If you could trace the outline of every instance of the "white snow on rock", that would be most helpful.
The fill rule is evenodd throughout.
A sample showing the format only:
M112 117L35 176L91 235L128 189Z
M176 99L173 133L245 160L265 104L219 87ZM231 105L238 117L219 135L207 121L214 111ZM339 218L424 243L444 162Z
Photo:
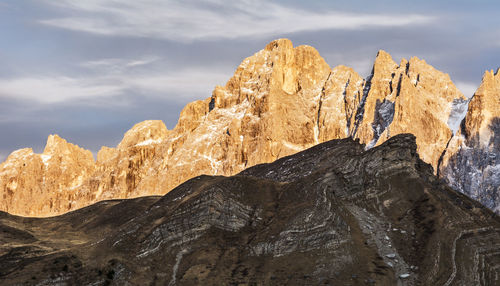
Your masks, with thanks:
M451 104L451 110L447 123L450 129L452 130L453 134L456 134L459 128L462 121L465 117L467 112L469 101L470 100L455 99Z
M43 154L39 157L41 157L42 161L45 165L48 165L48 159L49 161L52 156L50 155L45 155Z
M162 139L152 140L154 139L149 139L145 140L141 142L136 144L136 146L145 146L153 144L158 144L162 142Z

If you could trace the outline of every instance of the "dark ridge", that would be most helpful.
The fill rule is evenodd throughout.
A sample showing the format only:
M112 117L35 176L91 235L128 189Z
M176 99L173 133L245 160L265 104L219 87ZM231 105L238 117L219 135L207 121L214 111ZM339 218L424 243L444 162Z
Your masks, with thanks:
M432 167L419 159L415 138L412 134L401 134L391 138L379 146L365 151L365 146L350 138L326 142L271 163L254 166L232 177L202 176L189 180L162 197L147 197L128 200L105 201L61 216L46 218L23 218L0 213L0 285L242 285L448 285L495 285L500 266L500 218L485 207L448 187L433 175Z

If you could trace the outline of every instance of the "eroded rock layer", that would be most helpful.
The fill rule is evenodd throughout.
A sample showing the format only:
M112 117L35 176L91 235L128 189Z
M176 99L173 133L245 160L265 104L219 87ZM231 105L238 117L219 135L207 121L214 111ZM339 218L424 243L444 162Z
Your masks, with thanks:
M455 110L466 107L468 101L454 85L447 74L442 73L418 58L404 59L398 64L384 50L378 53L370 76L365 80L351 68L340 66L331 69L315 49L309 46L294 47L289 40L281 39L269 43L264 49L245 59L225 86L217 86L210 98L190 103L182 111L175 129L168 130L161 121L146 121L138 124L126 133L121 143L115 148L102 147L94 163L88 153L84 159L80 154L84 150L71 148L53 149L54 156L62 160L42 160L46 154L37 155L28 150L15 152L0 167L0 209L18 215L45 216L59 214L105 199L134 197L148 195L162 195L188 179L202 174L217 175L233 175L252 165L270 162L328 140L349 137L357 138L369 148L379 145L392 136L402 133L413 133L416 137L418 151L424 161L430 163L437 172L443 154L457 124L462 119ZM474 123L477 128L484 130L483 123ZM483 116L475 120L482 122L487 119ZM80 160L69 159L76 155ZM493 109L492 114L500 112Z
M17 217L0 211L0 285L288 285L498 285L500 260L500 218L477 202L451 189L434 175L432 167L419 159L414 135L393 136L378 147L365 151L364 146L349 138L320 144L300 153L280 159L270 164L260 164L232 177L202 176L189 180L162 197L143 197L138 199L105 201L58 217L38 219Z

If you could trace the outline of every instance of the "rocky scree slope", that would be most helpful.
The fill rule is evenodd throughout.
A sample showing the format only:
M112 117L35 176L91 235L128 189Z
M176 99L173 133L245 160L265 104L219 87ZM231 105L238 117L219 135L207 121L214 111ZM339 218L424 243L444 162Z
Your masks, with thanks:
M289 40L281 39L269 43L265 48L242 62L225 86L217 86L210 98L190 103L184 108L174 129L168 130L161 121L146 121L136 125L124 135L122 142L115 148L102 147L94 162L89 152L67 142L56 136L50 136L44 154L34 154L31 149L22 149L10 155L0 168L0 209L13 214L28 216L47 216L59 214L85 206L101 200L164 194L188 179L202 174L215 175L234 175L248 167L272 161L329 140L350 137L358 139L371 148L400 133L411 133L416 136L417 150L424 161L431 164L435 171L452 182L461 180L476 181L476 176L465 170L473 157L460 155L458 159L449 159L460 149L450 141L458 127L466 112L471 127L470 132L483 132L500 112L499 108L488 108L482 102L499 102L498 81L492 81L484 88L494 92L476 93L467 111L468 100L454 85L449 77L416 57L396 63L388 53L381 51L377 54L371 75L365 80L351 68L340 66L331 69L315 49L309 46L294 47ZM479 193L486 188L488 193L496 194L500 183L497 177L489 176L480 184L462 183L458 189L468 193ZM496 165L475 155L474 165L478 172ZM494 199L483 203L495 209L497 203ZM498 151L492 150L488 156L498 156ZM499 135L493 132L491 137L494 142Z
M419 159L414 135L402 134L393 137L375 148L365 151L365 146L351 139L333 140L268 164L260 164L231 177L201 176L189 180L162 197L145 197L136 199L105 201L53 218L24 218L0 212L0 284L7 285L126 285L219 285L223 284L308 285L329 284L338 285L498 285L500 260L500 219L492 211L447 186L433 174L433 168Z

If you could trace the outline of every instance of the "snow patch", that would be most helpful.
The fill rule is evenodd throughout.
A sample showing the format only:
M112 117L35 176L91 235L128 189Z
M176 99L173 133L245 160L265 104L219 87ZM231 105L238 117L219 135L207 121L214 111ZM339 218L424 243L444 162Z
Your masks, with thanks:
M451 103L451 109L449 117L447 121L448 128L449 127L452 131L455 135L459 128L462 121L465 117L467 112L469 101L470 100L456 99Z
M162 139L158 139L154 140L152 139L148 139L146 140L145 140L141 142L136 144L135 146L145 146L154 144L158 144L162 142Z
M372 141L366 146L366 149L369 149L375 146L375 145L382 134L393 121L394 113L394 102L389 101L384 99L381 103L377 101L376 105L375 114L375 118L372 126L374 133L374 137Z
M210 156L204 155L201 156L206 159L210 162L210 164L214 175L218 175L217 174L219 168L222 164L223 163L219 161Z
M46 166L48 165L48 161L51 159L52 155L47 155L43 154L39 157L41 157L42 161Z
M250 89L245 87L241 87L241 92L247 94L253 94L256 92L252 89Z

